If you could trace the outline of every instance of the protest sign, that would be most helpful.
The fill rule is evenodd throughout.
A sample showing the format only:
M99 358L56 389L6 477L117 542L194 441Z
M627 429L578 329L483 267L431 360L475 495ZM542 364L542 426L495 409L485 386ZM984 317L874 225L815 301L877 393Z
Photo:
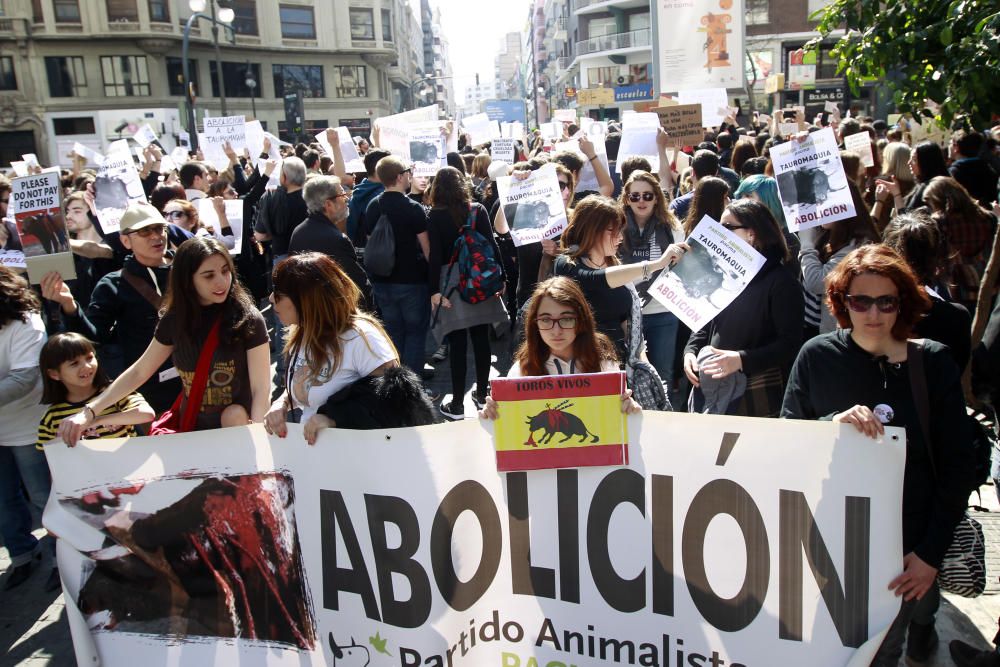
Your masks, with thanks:
M145 124L140 128L139 128L133 136L133 138L143 149L152 143L159 141L158 138L150 124Z
M875 166L874 158L872 150L872 144L870 136L867 132L863 131L844 137L845 150L857 153L861 158L861 163L866 169Z
M553 140L561 140L563 135L562 128L562 123L557 121L551 121L553 122L542 123L539 128L544 139Z
M706 215L695 228L687 240L690 250L668 271L663 271L649 288L649 293L674 314L693 331L698 331L735 300L765 264L766 258L739 237Z
M11 166L14 172L15 176L20 177L26 176L30 173L26 162L22 161L11 161Z
M345 165L345 170L349 173L361 173L366 172L363 161L349 132L345 126L335 128L339 142L339 146ZM326 136L326 129L317 134L315 138L317 142L321 144L328 156L333 160L333 149Z
M305 445L300 425L289 423L287 438L269 437L260 425L129 440L84 440L73 449L56 442L44 447L54 481L44 525L58 536L58 562L78 664L117 667L151 664L217 664L312 667L561 664L866 666L900 605L886 584L900 572L904 430L890 427L877 443L845 424L649 412L629 417L629 467L497 473L490 423L474 420L409 429L321 432L315 446Z
M669 92L691 88L742 88L744 84L744 39L744 9L749 4L742 0L727 0L723 2L689 1L682 2L658 0L653 15L656 24L654 28L654 58L658 59L658 79L660 92Z
M470 135L470 145L476 146L488 143L494 139L500 137L499 125L497 121L490 120L488 114L484 113L480 113L471 116L467 116L462 119L462 124L464 131Z
M523 179L507 176L497 179L498 192L506 219L516 246L540 242L544 239L551 239L561 234L567 223L567 219L554 164L546 164Z
M702 110L700 105L691 104L689 105L674 105L655 108L653 110L659 118L660 126L669 134L668 145L673 147L696 146L704 140L704 127L702 121Z
M22 269L26 268L25 258L22 250L15 250L3 248L0 248L0 266L5 266L16 269ZM4 223L4 231L0 234L0 238L12 236L17 238L17 233L16 228L10 229Z
M234 235L224 235L222 225L215 207L213 198L205 197L197 200L198 213L199 219L205 227L212 231L214 237L221 242L228 248L231 255L239 255L241 248L244 231L243 224L243 201L238 199L224 200L224 208L226 220Z
M788 229L793 232L854 216L856 212L834 134L830 127L810 134L802 141L794 140L770 148L770 154Z
M410 125L408 129L408 150L413 169L413 175L427 177L435 175L439 169L447 165L446 129L444 123L436 121L432 123L421 123Z
M14 220L29 278L34 285L40 283L43 276L50 271L58 272L65 281L77 277L69 242L69 236L62 210L62 191L59 172L50 172L43 173L12 179L8 209Z
M786 138L792 137L800 131L799 123L795 122L780 122L778 125L779 135Z
M32 153L28 153L21 156L29 170L33 169L37 169L41 167L36 154Z
M640 156L646 158L651 163L653 174L659 171L659 151L655 141L660 125L659 117L656 113L646 112L629 114L622 119L622 134L616 166L617 173L621 173L621 166L626 157Z
M401 126L405 126L412 123L429 122L433 122L439 120L440 116L440 110L437 104L429 105L429 106L378 118L373 122L373 138L376 138L376 131L381 131L384 127L392 125ZM380 140L372 144L377 146L382 147Z
M577 123L577 112L572 109L557 109L552 113L552 118L557 121L567 123Z
M121 217L130 202L139 201L146 202L146 196L137 170L130 151L120 152L119 147L115 147L115 151L108 154L105 159L98 167L94 185L96 212L104 234L118 231Z
M245 133L246 147L252 159L255 159L263 153L265 134L262 124L259 120L254 120L245 122Z
M103 161L105 157L95 150L79 142L74 142L72 152L86 160L86 166L99 166Z
M553 147L554 152L566 151L574 153L584 162L576 183L575 192L598 191L600 186L594 168L594 164L582 150L578 138L565 142L555 143ZM593 142L594 153L598 160L604 167L605 173L609 172L609 163L604 142L599 139Z
M725 88L707 88L703 89L683 90L678 92L677 99L680 105L699 104L702 109L702 121L705 127L719 126L726 116L719 111L728 109L728 95Z
M493 141L491 145L491 159L494 161L501 161L509 165L515 164L515 139L511 138L500 138Z
M628 432L626 419L621 409L621 396L627 388L624 371L561 376L497 379L491 381L491 395L498 405L494 444L497 452L497 470L502 471L529 470L571 467L623 465L628 462Z
M238 155L246 148L247 144L245 121L245 115L204 118L204 133L199 135L199 145L206 159L217 167L220 171L228 168L229 160L224 148L227 142Z

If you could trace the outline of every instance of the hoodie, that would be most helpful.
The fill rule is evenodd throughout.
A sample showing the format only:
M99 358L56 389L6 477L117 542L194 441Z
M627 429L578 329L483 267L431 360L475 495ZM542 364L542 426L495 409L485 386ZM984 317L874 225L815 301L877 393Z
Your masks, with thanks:
M366 240L364 232L364 218L369 202L385 190L383 185L366 178L354 188L349 204L349 214L347 224L347 235L357 247L364 247Z

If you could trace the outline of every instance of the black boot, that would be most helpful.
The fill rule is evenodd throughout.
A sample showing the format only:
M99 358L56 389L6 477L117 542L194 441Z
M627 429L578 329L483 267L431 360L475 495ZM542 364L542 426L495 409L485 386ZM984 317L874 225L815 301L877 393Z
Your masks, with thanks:
M919 663L925 663L933 653L938 643L938 636L935 629L934 624L927 625L911 622L908 629L906 655L909 660Z
M995 650L981 650L959 640L953 640L949 646L949 651L954 662L957 667L1000 667L1000 654Z
M61 588L61 581L57 567L53 567L50 572L50 574L45 584L44 589L47 592L52 592Z
M22 584L29 579L39 557L37 555L27 562L9 569L8 575L4 584L3 590L8 591Z

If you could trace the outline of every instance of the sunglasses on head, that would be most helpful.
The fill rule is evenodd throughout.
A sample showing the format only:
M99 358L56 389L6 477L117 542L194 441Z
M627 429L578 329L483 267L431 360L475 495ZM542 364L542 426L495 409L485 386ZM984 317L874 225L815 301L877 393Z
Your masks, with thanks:
M867 313L873 305L877 307L878 311L884 314L890 314L899 311L900 301L898 296L886 295L875 297L867 295L853 295L849 294L845 296L848 307L855 312L862 313Z
M566 181L559 180L558 183L559 183L559 187L561 191L565 191L569 187L569 183Z
M186 213L182 211L174 211L164 212L164 217L167 219L178 219L184 217Z
M650 202L654 201L655 197L654 193L650 192L645 192L641 193L633 192L628 194L629 201L634 203L641 201Z

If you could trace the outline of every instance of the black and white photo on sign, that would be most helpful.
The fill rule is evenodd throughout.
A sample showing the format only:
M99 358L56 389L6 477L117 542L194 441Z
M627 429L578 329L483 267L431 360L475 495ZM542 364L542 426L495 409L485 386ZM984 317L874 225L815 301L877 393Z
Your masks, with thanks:
M94 185L96 212L104 233L118 232L121 217L130 202L140 201L146 202L145 193L131 153L118 151L116 146L116 152L110 153L98 167Z
M764 265L766 258L747 243L706 214L687 240L690 250L669 270L663 271L650 287L649 293L693 331L699 330L732 303Z
M499 197L516 246L540 242L545 239L551 239L561 234L567 223L567 219L554 164L548 164L521 179L514 176L501 177L497 181Z
M770 154L782 204L789 230L794 232L852 217L856 212L836 140L831 127L807 135L803 140L795 139L771 148Z
M446 166L447 142L446 128L443 123L422 123L410 125L408 132L408 146L409 154L414 176L433 176L441 168Z
M46 171L39 174L12 179L8 212L13 215L20 246L31 282L37 285L45 273L56 270L64 279L75 278L75 268L69 242L69 235L62 211L62 192L59 172ZM5 225L5 235L9 234Z
M656 113L648 112L632 113L624 115L622 121L622 133L616 165L616 171L620 174L622 165L626 158L637 156L646 158L650 162L653 173L657 173L659 169L659 153L656 142L657 133L660 127L659 117Z

